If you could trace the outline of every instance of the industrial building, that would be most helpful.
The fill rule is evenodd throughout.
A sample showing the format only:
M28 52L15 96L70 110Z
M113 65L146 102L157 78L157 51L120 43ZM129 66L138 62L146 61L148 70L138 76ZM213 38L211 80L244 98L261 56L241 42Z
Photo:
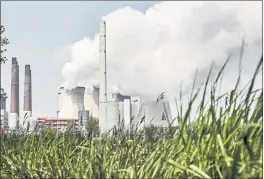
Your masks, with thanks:
M146 103L142 103L139 97L124 96L119 93L115 94L109 94L107 90L107 68L106 53L107 55L106 46L106 23L103 19L100 23L100 62L100 74L99 78L100 82L99 91L99 126L102 132L107 132L111 129L116 126L123 125L130 131L132 125L140 122L142 117L144 120L144 124L149 123L156 125L160 125L164 126L168 125L168 121L172 120L171 113L168 102L157 103L155 102ZM165 121L164 118L165 115Z
M37 122L37 129L39 130L43 128L44 127L49 127L59 131L63 128L65 128L65 129L71 126L75 129L77 130L80 129L84 129L88 122L89 118L89 111L85 110L81 111L78 111L78 118L72 118L68 117L68 118L48 117L38 117Z
M119 93L109 93L107 90L106 42L106 22L101 20L100 27L100 74L99 78L100 82L99 87L94 86L93 89L86 89L85 87L79 86L72 89L61 87L58 94L59 96L59 105L56 117L39 117L37 120L37 127L49 126L57 130L69 126L69 123L73 124L75 128L82 129L88 122L90 118L99 119L99 126L102 132L106 132L121 125L130 130L132 126L140 123L141 119L144 118L144 126L150 124L166 126L171 119L171 113L168 102L157 103L155 102L142 102L140 98L136 96L130 96ZM32 117L32 78L30 65L25 65L24 92L24 102L22 116L19 112L19 65L16 57L12 57L11 93L10 108L9 121L8 121L8 114L5 110L5 95L1 88L1 99L3 98L4 104L1 103L1 127L6 127L7 121L10 129L15 129L18 123L24 127L32 126L33 122ZM4 122L2 124L2 117ZM164 115L166 119L164 121Z
M5 93L3 88L1 88L0 99L1 97L0 102L1 102L0 105L0 111L1 109L0 118L0 128L3 129L8 129L8 112L6 110L6 101L7 97L6 93Z
M59 107L57 117L38 117L37 122L37 126L38 128L42 128L43 126L50 127L56 130L62 130L60 129L69 127L69 123L75 125L73 126L77 129L83 129L86 125L87 124L90 117L93 117L94 119L98 119L98 105L96 104L96 100L98 101L99 96L95 94L98 94L98 89L94 87L94 91L89 90L84 87L78 86L77 87L72 89L68 89L63 87L60 87L60 92L58 93L59 97Z

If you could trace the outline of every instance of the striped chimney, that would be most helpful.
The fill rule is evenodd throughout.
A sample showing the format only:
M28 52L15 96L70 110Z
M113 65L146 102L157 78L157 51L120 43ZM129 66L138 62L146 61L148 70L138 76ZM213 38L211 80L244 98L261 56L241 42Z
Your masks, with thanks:
M32 110L32 93L31 76L31 72L30 65L25 65L25 70L24 87L24 111L26 112L30 112L30 116L31 116Z
M19 115L19 66L16 57L12 57L12 61L11 76L11 94L10 109L10 113L15 113Z

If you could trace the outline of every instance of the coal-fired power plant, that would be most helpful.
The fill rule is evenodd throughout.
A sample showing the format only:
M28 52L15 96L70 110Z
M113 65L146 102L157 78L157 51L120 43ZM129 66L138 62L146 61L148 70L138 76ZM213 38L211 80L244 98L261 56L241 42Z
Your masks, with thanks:
M33 120L32 115L32 82L31 65L25 65L24 88L24 94L23 111L21 115L19 112L19 66L16 56L12 58L11 91L10 111L8 123L9 129L14 130L19 125L30 130L34 128L34 122L37 121L46 125L50 125L49 122L53 122L52 125L57 130L68 125L68 122L73 122L77 129L83 130L90 119L99 120L99 127L101 132L105 133L119 126L123 126L130 131L134 131L132 126L134 125L147 126L151 124L163 126L169 125L167 121L172 121L171 113L168 102L156 103L142 102L139 96L131 96L117 92L112 93L107 91L107 77L106 54L106 21L100 21L100 44L99 48L100 56L100 61L99 86L93 86L93 89L88 89L82 86L77 86L74 88L61 87L59 93L59 107L56 117L41 117L36 120ZM143 118L145 123L140 122Z
M15 129L17 124L19 120L19 66L16 57L12 57L11 77L11 99L10 106L9 123L9 128L11 129Z
M31 72L30 65L25 65L25 70L24 87L24 110L23 108L24 112L24 117L32 117L32 91Z

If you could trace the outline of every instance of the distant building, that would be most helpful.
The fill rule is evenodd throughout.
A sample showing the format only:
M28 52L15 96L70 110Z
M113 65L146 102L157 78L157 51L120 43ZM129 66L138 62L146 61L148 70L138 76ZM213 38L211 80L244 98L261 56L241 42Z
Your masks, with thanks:
M0 99L0 107L1 111L0 115L1 113L0 118L1 116L0 121L0 128L4 129L3 128L7 129L8 127L8 112L6 110L6 100L7 96L6 93L5 93L3 88L1 88Z
M65 118L49 117L39 117L37 120L37 129L43 129L43 127L49 127L59 131L60 130L63 128L67 128L71 126L72 126L76 129L78 129L78 118Z

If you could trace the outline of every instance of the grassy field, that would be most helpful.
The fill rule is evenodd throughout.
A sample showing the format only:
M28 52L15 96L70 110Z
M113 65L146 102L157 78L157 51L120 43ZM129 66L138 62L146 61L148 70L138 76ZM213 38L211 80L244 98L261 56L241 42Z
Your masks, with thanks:
M230 91L228 97L229 101L226 106L218 106L218 101L221 96L216 96L216 89L218 82L223 70L221 70L213 85L209 87L210 72L203 88L194 92L187 109L184 113L180 108L181 104L178 104L178 115L176 119L179 125L177 129L169 128L165 134L154 138L150 133L155 133L151 127L145 130L146 135L129 136L120 131L116 136L107 137L103 137L99 140L95 140L88 137L84 137L69 130L62 134L57 135L55 131L50 130L46 130L40 135L33 132L29 135L18 133L14 133L1 136L1 178L56 178L60 177L65 178L69 177L74 178L228 178L232 179L239 178L262 178L263 174L262 168L263 148L263 130L262 125L263 89L253 90L256 76L262 65L262 58L250 83L241 91L237 90L239 79L234 84L234 89ZM199 103L198 109L191 109L198 94L202 94L203 98ZM190 111L197 110L198 112L195 122L190 123ZM210 99L206 100L205 95L209 93Z

